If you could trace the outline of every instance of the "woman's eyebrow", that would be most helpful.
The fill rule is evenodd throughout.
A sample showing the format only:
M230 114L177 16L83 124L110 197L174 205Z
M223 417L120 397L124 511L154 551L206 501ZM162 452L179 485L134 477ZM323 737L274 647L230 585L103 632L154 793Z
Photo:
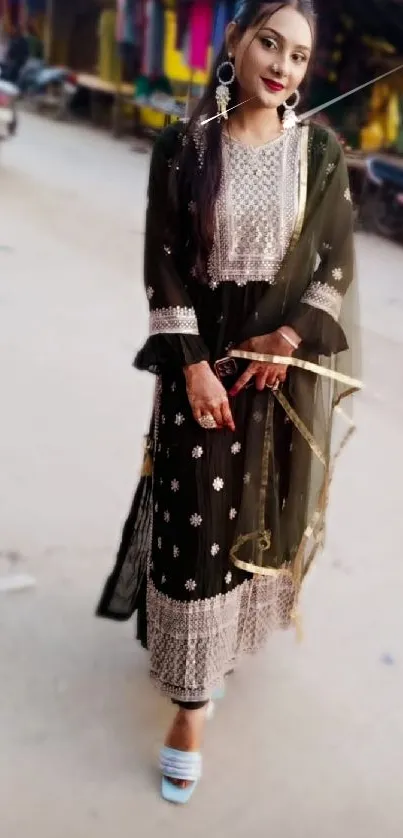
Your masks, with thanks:
M283 43L287 42L286 41L285 37L280 33L274 29L266 25L262 27L259 33L261 35L265 34L269 34L273 35ZM293 45L293 49L298 49L310 53L310 48L306 45Z

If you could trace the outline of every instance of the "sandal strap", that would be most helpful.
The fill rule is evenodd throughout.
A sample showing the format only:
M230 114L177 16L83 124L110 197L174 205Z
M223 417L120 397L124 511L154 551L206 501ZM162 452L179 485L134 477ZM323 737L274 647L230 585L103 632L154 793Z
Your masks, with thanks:
M162 774L166 777L173 779L195 782L200 779L202 768L202 758L200 752L186 752L166 747L163 747L160 753L160 769Z

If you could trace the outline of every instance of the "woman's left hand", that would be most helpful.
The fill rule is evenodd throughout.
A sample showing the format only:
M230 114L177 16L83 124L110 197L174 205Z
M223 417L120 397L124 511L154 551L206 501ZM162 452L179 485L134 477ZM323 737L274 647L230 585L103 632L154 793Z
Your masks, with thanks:
M231 390L230 395L235 397L254 377L257 390L262 391L267 387L273 388L286 381L287 369L286 365L252 361ZM289 357L293 354L293 346L277 331L270 334L256 337L242 343L238 348L243 351L252 352L257 354L274 355ZM299 344L300 340L298 335L289 327L283 327L282 331L288 334L294 343Z

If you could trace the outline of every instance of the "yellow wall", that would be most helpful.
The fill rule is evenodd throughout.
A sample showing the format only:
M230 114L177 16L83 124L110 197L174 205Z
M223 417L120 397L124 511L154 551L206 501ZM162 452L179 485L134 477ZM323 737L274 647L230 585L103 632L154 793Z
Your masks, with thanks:
M166 32L165 55L165 74L170 80L178 82L189 82L191 79L191 70L184 62L182 53L175 49L177 21L175 12L166 11ZM192 80L195 85L205 85L208 77L208 72L195 71ZM210 55L210 63L211 61L211 53Z
M166 11L166 34L164 64L164 72L170 81L187 83L191 81L193 84L203 86L207 83L208 75L208 71L204 72L198 71L193 73L193 78L191 71L184 61L183 54L179 51L175 49L176 41L176 32L177 20L175 12L171 11ZM149 108L143 108L140 112L141 122L145 125L157 129L162 128L164 124L164 116L158 113Z

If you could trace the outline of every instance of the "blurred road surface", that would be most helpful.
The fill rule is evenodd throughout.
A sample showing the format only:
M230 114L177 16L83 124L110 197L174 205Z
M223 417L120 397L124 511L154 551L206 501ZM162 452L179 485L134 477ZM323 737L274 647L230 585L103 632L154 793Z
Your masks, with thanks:
M402 552L403 291L402 250L381 240L363 236L357 241L364 329L364 372L367 388L357 403L358 432L341 460L333 488L327 549L308 580L303 599L305 639L299 646L291 634L275 636L264 654L246 664L234 677L229 694L208 730L205 751L205 776L190 807L173 810L159 799L155 760L172 711L147 682L147 657L133 641L133 625L109 625L93 618L93 607L110 566L139 468L142 436L148 423L152 381L130 369L132 357L146 331L146 311L141 278L143 218L148 158L97 132L25 115L17 140L1 150L0 177L0 379L1 383L0 488L0 572L32 573L37 588L0 597L0 817L2 838L106 838L123 835L200 838L206 835L276 838L401 838L403 821L402 768L403 741Z

